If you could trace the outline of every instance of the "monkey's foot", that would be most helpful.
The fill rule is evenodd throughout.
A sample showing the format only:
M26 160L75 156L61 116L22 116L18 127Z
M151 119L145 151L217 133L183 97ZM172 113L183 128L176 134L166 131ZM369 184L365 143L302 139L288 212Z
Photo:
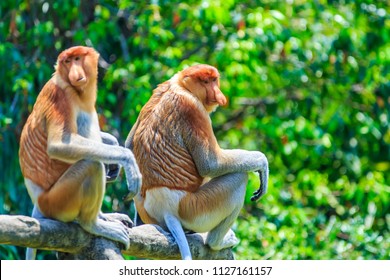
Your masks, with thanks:
M125 249L128 249L130 245L130 242L128 234L127 227L120 222L116 221L106 221L102 219L98 218L95 223L89 224L84 224L80 223L80 225L83 229L92 234L99 236L104 237L111 240L119 242L125 245Z
M209 235L207 239L208 239L207 243L213 251L214 250L221 250L227 248L233 247L239 243L239 241L235 235L235 233L230 229L223 239L223 240L217 243L217 242L213 243L210 237L209 239Z
M132 228L134 225L133 221L130 219L128 215L120 213L100 213L99 216L99 218L103 219L103 220L112 222L117 221L121 222L123 224L129 228Z

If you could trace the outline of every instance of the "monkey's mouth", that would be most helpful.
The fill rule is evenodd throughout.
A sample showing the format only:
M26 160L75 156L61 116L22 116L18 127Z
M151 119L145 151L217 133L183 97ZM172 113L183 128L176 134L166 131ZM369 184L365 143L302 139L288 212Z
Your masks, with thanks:
M72 85L78 87L85 85L87 81L86 77L81 77L77 79L72 82Z
M208 98L207 102L207 105L214 105L218 104L218 101L214 99L215 100L210 100Z

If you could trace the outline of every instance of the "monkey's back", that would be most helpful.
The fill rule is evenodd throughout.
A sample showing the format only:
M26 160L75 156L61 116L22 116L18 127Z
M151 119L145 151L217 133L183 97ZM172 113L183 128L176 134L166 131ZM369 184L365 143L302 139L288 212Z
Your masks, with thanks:
M47 122L54 118L60 118L56 114L53 102L57 101L61 97L56 86L50 81L49 81L42 90L37 99L32 112L28 118L22 132L20 140L19 159L22 173L25 178L32 181L43 189L48 190L69 167L69 164L50 158L47 153ZM63 106L67 106L66 104L62 104Z
M133 151L143 177L143 181L141 193L143 196L146 190L157 187L166 187L179 190L184 190L192 192L198 189L204 179L199 174L191 155L185 146L183 135L183 129L189 129L182 116L182 109L186 101L184 96L177 94L168 90L168 92L155 92L154 94L142 110L138 118L138 125L135 132L133 140Z

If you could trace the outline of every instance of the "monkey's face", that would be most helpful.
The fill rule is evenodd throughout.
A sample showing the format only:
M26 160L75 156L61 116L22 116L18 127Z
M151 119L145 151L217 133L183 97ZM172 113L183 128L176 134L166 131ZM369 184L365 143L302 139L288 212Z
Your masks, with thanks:
M74 87L79 91L92 82L96 80L95 78L97 70L98 54L93 49L85 47L79 47L75 48L71 48L61 53L58 58L57 68L62 78L70 83Z
M70 83L75 87L79 88L86 84L88 80L87 76L83 68L84 61L85 57L77 55L77 56L72 57L68 57L64 62L68 70L68 78Z
M227 104L227 100L226 98L220 89L219 76L217 69L208 65L195 65L197 66L190 67L182 71L183 77L182 82L183 86L201 101L208 112L212 111L219 105L223 106Z

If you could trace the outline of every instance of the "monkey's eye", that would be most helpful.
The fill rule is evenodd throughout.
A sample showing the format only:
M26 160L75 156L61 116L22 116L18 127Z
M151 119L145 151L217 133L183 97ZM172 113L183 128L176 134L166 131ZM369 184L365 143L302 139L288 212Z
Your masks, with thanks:
M73 59L76 61L80 60L80 57L78 56Z
M214 83L217 79L218 78L213 78L212 82L213 81Z
M68 57L65 61L66 64L70 63L71 61Z
M208 84L210 82L208 80L204 80L203 83Z

